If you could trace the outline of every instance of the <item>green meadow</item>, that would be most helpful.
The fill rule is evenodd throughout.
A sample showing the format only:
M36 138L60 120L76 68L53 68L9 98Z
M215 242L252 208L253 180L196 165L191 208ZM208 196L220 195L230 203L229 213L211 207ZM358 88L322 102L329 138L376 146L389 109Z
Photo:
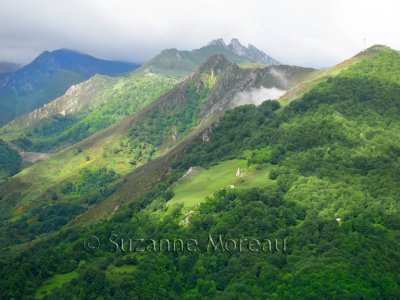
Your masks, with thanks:
M206 200L207 197L219 190L226 188L252 188L265 186L270 180L268 177L268 171L264 168L257 170L254 166L248 167L247 160L233 159L235 160L230 160L224 161L207 169L202 169L188 181L178 182L174 188L173 187L174 197L167 203L170 205L179 203L183 203L184 207L189 208L194 206ZM242 171L242 176L237 177L236 174L238 169Z
M74 271L68 273L55 275L44 282L37 290L35 297L37 299L41 299L47 294L56 288L59 288L66 283L78 277L78 272Z

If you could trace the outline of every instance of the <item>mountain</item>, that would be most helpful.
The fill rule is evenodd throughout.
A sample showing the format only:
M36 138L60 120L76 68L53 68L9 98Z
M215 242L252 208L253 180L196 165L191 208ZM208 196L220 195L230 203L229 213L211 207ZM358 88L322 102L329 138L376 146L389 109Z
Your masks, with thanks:
M397 299L400 292L398 273L400 267L399 202L400 104L400 52L376 45L351 59L322 73L296 67L276 66L243 68L218 55L211 57L178 85L139 111L75 145L26 169L0 186L1 223L0 298L37 298L56 299L77 297L115 299L135 298L158 299ZM254 88L278 88L293 91L299 86L298 97L267 101L257 105L251 105L255 93L241 94ZM192 242L190 248L169 248L166 238L174 246L181 240ZM130 240L144 244L130 250ZM217 243L210 246L210 237Z
M114 76L130 72L137 67L137 65L128 63L108 61L96 58L89 55L66 49L62 49L51 52L46 51L41 54L31 63L14 72L0 78L0 125L4 124L11 120L17 116L31 111L64 94L71 85L76 84L85 80L96 74L100 74Z
M107 77L95 77L78 85L72 86L65 95L28 114L19 117L2 128L0 134L7 142L12 142L24 151L45 152L57 150L67 144L72 144L81 140L112 124L119 119L127 116L142 106L137 106L138 103L147 104L150 99L154 99L178 82L168 74L174 74L175 70L173 66L169 66L161 73L153 73L148 69L142 69L135 72L130 76L124 78L114 79ZM254 79L244 83L240 88L243 92L236 96L237 89L231 91L229 106L233 107L233 96L238 105L241 101L249 103L261 102L267 98L274 97L274 93L281 94L296 83L304 79L303 75L311 73L311 69L298 68L289 66L276 65L272 68L262 68L263 65L247 65L248 71L254 75ZM232 40L231 44L226 46L221 39L210 44L221 43L228 49L233 48L240 55L237 40ZM196 56L206 60L213 52L202 50ZM268 82L267 86L261 87L260 82ZM240 71L237 76L241 76L246 72ZM239 99L247 96L247 100ZM228 54L232 56L233 50ZM225 105L221 110L226 109ZM195 49L193 53L198 53Z
M0 134L5 141L11 142L24 151L32 152L53 152L60 149L66 145L75 143L105 128L120 119L127 116L141 107L138 103L147 104L150 99L154 99L178 82L176 78L176 69L173 64L164 65L163 72L152 72L153 68L139 68L133 75L119 79L103 76L94 77L85 82L71 86L64 95L53 101L49 102L27 114L18 117L0 130ZM244 48L235 38L228 46L221 40L212 41L208 46L192 51L192 58L196 58L196 63L189 68L194 68L201 62L206 60L215 53L224 52L231 61L236 61L246 65L250 69L257 66L261 69L261 65L256 65L244 57L246 53L260 56L259 61L265 61L267 56L251 47ZM270 97L267 89L254 91L255 87L246 95L250 98L262 98L262 93L266 97ZM69 61L70 67L76 71L80 62L72 57ZM289 86L284 82L279 85L283 88L270 91L281 94ZM157 56L149 64L164 59ZM281 71L276 71L285 73L284 66Z
M0 74L9 73L13 72L20 68L21 66L21 65L9 62L0 62Z
M272 65L276 65L280 64L280 63L260 50L254 46L250 44L246 47L241 44L238 39L233 38L228 45L225 45L224 41L221 39L210 42L211 45L215 44L228 49L237 55L245 57L255 62L265 64Z
M310 76L316 70L282 65L251 68L242 68L219 55L210 58L200 66L186 79L155 100L146 102L130 115L105 129L58 153L46 160L39 162L13 177L0 188L3 199L1 203L3 221L7 220L9 211L17 210L20 204L25 203L22 215L28 217L52 198L57 198L57 205L76 205L80 208L69 217L73 218L83 210L87 210L90 215L98 210L94 216L86 221L102 218L120 204L121 197L116 204L113 199L105 200L123 181L125 175L137 169L140 174L145 169L156 167L162 173L165 169L153 162L162 157L168 157L194 136L222 116L223 112L232 107L254 101L254 91L262 91L257 100L261 102L269 89L284 91ZM159 177L150 173L141 189L134 188L136 192L145 193ZM36 234L47 233L65 224L60 223L55 227L51 226L38 230ZM34 127L27 138L34 142L35 133L43 132L40 127ZM20 241L27 240L26 232L18 231L15 236ZM161 81L155 82L154 86L146 86L157 91ZM61 104L66 98L61 98L48 106ZM57 126L48 126L48 131L57 131ZM22 188L24 196L18 196ZM91 123L83 121L83 126ZM252 96L246 97L246 92ZM72 137L77 136L77 131Z
M140 70L148 70L157 73L166 73L171 74L172 71L177 76L185 76L192 72L197 66L204 62L210 57L218 54L223 55L232 62L240 64L252 64L256 63L274 65L281 64L252 45L245 47L236 39L232 39L230 43L227 46L222 39L212 40L208 45L201 48L190 51L182 51L175 49L168 49L163 51L158 55L143 66Z
M144 74L133 74L123 77L110 77L102 75L95 75L88 80L70 87L64 95L25 115L18 117L0 129L0 135L3 139L16 145L22 150L32 152L55 152L66 146L80 141L88 137L139 110L173 87L178 82L173 78L168 76L149 73Z

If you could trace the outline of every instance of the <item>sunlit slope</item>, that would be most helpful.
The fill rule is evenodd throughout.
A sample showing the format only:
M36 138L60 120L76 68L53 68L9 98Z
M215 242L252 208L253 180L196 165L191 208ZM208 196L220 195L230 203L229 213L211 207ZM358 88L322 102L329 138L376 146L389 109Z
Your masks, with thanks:
M190 208L205 201L208 197L222 189L238 189L264 187L270 182L268 175L268 167L264 166L258 169L249 166L247 160L228 160L220 163L207 169L198 168L200 169L193 168L184 175L176 184L172 190L174 194L173 198L167 202L168 205L177 204L183 204L185 207Z
M38 163L22 171L0 187L2 214L2 220L23 221L25 217L32 218L35 209L42 209L56 205L73 204L85 209L93 204L101 202L120 184L125 174L155 159L162 154L167 153L182 141L198 126L204 126L201 122L204 117L208 108L205 104L213 94L215 85L224 76L224 72L232 70L233 65L221 56L212 58L195 72L188 79L141 110L88 138L56 154L49 159Z
M96 76L80 84L72 86L65 95L26 115L20 117L8 124L0 130L0 136L4 139L13 143L25 151L44 152L59 150L66 146L80 141L107 127L141 109L176 85L178 81L171 77L149 73L133 74L129 76L116 78L103 76Z
M262 87L277 87L283 89L293 86L303 79L308 77L315 70L311 69L287 66L282 65L259 68L241 68L231 63L220 54L211 58L197 69L190 77L168 93L147 107L141 114L144 120L130 126L133 139L157 146L156 159L137 169L131 174L127 175L121 187L98 205L92 207L80 217L78 223L95 222L112 215L121 205L135 201L144 195L147 191L168 174L169 170L174 159L183 155L187 144L196 138L207 139L208 133L225 111L237 105L235 96L241 92Z
M375 45L361 52L355 56L340 63L332 67L315 73L310 76L310 78L300 83L290 90L279 99L283 107L292 101L297 98L299 98L316 85L330 77L337 76L342 71L348 68L353 65L365 60L369 60L382 53L391 49L385 46Z

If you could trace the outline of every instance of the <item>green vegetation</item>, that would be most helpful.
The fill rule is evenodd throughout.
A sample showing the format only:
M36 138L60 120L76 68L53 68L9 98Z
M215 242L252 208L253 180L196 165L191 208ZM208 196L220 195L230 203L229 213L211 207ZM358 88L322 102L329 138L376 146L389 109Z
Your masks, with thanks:
M57 231L75 217L83 212L91 205L99 203L112 193L115 189L115 180L119 177L113 170L109 170L104 168L82 168L77 176L65 181L59 186L50 188L47 192L41 195L42 198L39 206L35 203L29 203L32 207L26 207L26 202L18 209L14 211L14 217L3 223L4 230L0 235L0 244L5 245L10 245L33 240L42 234ZM4 212L2 216L8 216Z
M19 120L5 127L2 131L3 135L19 147L27 151L34 151L39 152L56 150L67 144L72 144L84 139L141 109L173 87L177 82L173 77L150 74L135 74L125 78L113 79L109 79L113 84L105 83L100 77L96 80L92 80L83 88L81 93L70 100L72 106L74 101L85 101L89 102L83 109L77 110L74 114L62 115L59 112L36 123L32 126L26 127L25 122L28 122L30 115L23 117ZM95 98L91 101L85 98L85 94L92 92L93 88L102 91L95 94Z
M150 145L150 155L155 152L158 147L164 144L172 144L180 140L192 131L195 126L199 124L200 120L199 114L202 104L207 101L216 80L210 80L208 73L207 76L201 76L189 82L185 89L181 105L165 106L156 106L150 107L145 120L136 124L130 129L129 138L133 145Z
M168 202L169 204L182 203L187 207L191 207L206 200L207 197L220 189L226 188L230 185L235 184L237 180L235 176L238 168L244 168L247 164L247 162L243 160L235 160L233 161L226 161L210 168L207 170L202 170L190 180L177 185L173 190L175 196Z
M58 274L45 281L39 289L37 290L35 298L40 299L41 299L47 294L48 294L57 288L61 288L65 283L69 282L73 279L77 277L78 277L78 272L74 271L64 274Z
M238 188L243 189L261 187L265 187L270 182L269 178L269 174L265 166L257 166L258 169L248 166L247 160L228 160L220 163L207 169L199 169L201 170L192 169L193 175L189 172L185 179L185 177L173 187L172 191L174 195L172 199L168 201L168 205L182 203L185 207L189 208L205 201L207 197L222 189ZM239 176L236 176L239 168L240 172Z
M20 157L17 151L13 149L3 141L0 138L0 181L3 179L13 175L17 173L21 170L22 164L21 158Z
M128 298L155 299L398 299L400 294L400 216L399 206L400 142L400 53L386 48L375 49L378 53L351 66L334 76L322 80L301 97L282 108L278 101L267 101L259 106L247 105L230 110L212 129L209 142L200 137L185 146L185 150L174 162L166 177L158 177L152 190L114 213L110 218L93 226L68 228L41 240L12 257L0 261L0 298L30 298L51 277L76 271L77 277L50 291L46 299L74 298L83 299L124 299ZM94 252L85 251L82 244L88 236L95 235L105 242L113 232L122 238L167 239L195 239L199 241L199 252L113 252L111 245L104 243ZM207 252L206 244L209 235L226 239L287 239L287 251L225 251ZM146 137L139 132L131 137L156 146L166 135L151 130L160 127L161 120L154 115L145 125ZM247 169L248 176L233 189L220 187L231 181L233 165ZM199 203L190 215L184 213L188 189L193 189ZM75 181L69 191L79 190L79 182L92 182L91 178L99 176L106 181L113 173L103 171L101 176L94 172L84 173L88 180ZM188 180L182 177L191 166L204 168ZM166 113L167 126L171 125L169 117L180 110L163 107L159 112ZM215 193L204 201L199 187L204 187L204 196ZM208 174L219 178L209 184Z
M0 218L3 227L9 229L0 233L0 240L2 244L11 245L32 240L42 234L57 230L75 217L85 209L99 204L117 189L121 182L120 177L141 166L167 151L171 147L183 140L199 123L201 119L199 115L202 106L207 101L219 74L212 76L210 70L199 71L194 77L182 83L172 92L168 93L136 114L133 114L109 128L75 146L60 152L49 159L34 165L24 170L4 186L0 187L1 192L7 200L0 202L1 211ZM57 222L44 226L40 222L39 229L33 228L29 221L36 212L36 208L50 207L56 203L77 205L83 209L61 220L56 213ZM157 75L148 74L152 78L162 78ZM225 59L221 62L230 65ZM152 87L147 83L147 88Z

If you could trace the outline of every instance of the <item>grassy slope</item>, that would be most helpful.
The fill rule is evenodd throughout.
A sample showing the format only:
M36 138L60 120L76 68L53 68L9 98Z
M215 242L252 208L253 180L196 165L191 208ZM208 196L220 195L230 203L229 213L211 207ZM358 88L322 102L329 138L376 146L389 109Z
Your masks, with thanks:
M282 106L286 106L292 101L303 96L304 94L318 84L326 80L327 78L337 76L341 71L345 70L353 65L366 59L370 59L378 55L380 51L386 48L385 46L376 45L360 53L355 56L340 63L332 67L315 73L311 75L309 79L304 81L297 85L282 96L279 100Z
M40 288L37 289L35 297L37 299L41 299L47 294L56 288L58 288L62 287L65 283L69 282L77 277L78 277L78 272L74 271L68 273L55 275L47 280L42 284Z
M173 190L175 195L169 202L169 204L184 203L185 207L191 207L205 200L208 196L212 195L215 191L223 188L227 188L228 185L236 184L237 179L235 175L238 168L243 169L246 165L247 162L243 160L234 160L232 161L225 161L207 170L203 170L193 177L190 181L178 184Z
M183 203L185 207L190 208L206 200L207 197L224 188L229 188L228 185L233 185L237 188L246 188L265 187L269 181L267 168L255 169L254 165L250 168L247 164L247 160L227 160L229 161L224 161L208 169L201 170L188 181L178 182L174 188L173 187L174 197L167 203L170 205L172 204ZM243 177L236 177L236 173L238 168L243 172Z
M67 93L30 113L18 117L0 129L0 133L3 138L9 141L27 133L37 124L45 119L62 114L62 111L66 111L67 114L76 112L78 110L84 110L95 103L98 99L102 91L117 81L117 78L100 75L96 75L88 80L71 87Z

